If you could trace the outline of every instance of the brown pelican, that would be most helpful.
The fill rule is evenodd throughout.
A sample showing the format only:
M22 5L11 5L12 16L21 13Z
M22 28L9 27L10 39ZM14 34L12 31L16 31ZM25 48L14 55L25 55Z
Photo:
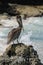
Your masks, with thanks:
M14 44L14 40L17 39L17 41L19 44L18 39L20 34L23 27L22 23L22 19L20 15L17 15L17 21L19 25L18 28L15 28L11 30L8 34L8 40L7 44L9 44L12 40L13 42Z

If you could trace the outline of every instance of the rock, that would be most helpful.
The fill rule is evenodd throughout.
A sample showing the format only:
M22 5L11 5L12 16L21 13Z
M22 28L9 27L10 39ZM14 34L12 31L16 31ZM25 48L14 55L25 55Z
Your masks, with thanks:
M40 60L39 58L36 50L34 50L33 46L29 45L31 46L27 46L22 43L18 43L20 44L13 44L9 47L11 48L6 49L6 52L2 55L4 56L0 56L0 65L43 65ZM12 55L9 56L8 52L9 54L9 51L11 51L10 54Z
M28 6L24 5L17 5L16 8L16 10L20 12L23 16L25 13L28 17L33 16L42 16L43 12L43 6L30 6L26 5ZM36 12L37 12L37 13L36 14Z
M15 16L19 14L22 15L24 15L24 17L33 17L33 16L36 17L41 16L39 17L43 16L43 5L39 5L41 6L37 5L33 6L34 5L23 5L17 4L13 3L15 4L10 3L9 4L5 5L7 4L4 5L3 3L3 6L0 6L1 11L0 9L0 14L4 13L7 13L11 16ZM2 12L3 13L1 13L1 12ZM25 16L25 15L26 15L27 16Z
M25 5L15 4L11 4L10 2L9 6L10 4L10 8L11 6L13 10L16 9L16 13L17 12L22 15L24 15L24 18L26 14L27 17L33 16L37 16L35 17L39 16L43 16L43 5L37 6L39 5L33 6L29 5ZM14 12L13 11L13 13L14 13ZM36 14L36 12L37 12L37 13Z

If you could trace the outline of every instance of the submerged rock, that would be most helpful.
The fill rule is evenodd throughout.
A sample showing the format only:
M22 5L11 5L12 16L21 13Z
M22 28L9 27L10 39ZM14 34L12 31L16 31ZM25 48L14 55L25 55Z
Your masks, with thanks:
M29 45L31 46L27 46L21 43L17 44L12 44L8 49L7 47L5 54L4 52L3 56L0 56L0 65L7 65L5 64L10 65L43 65L40 60L39 58L36 50L34 50L33 46Z

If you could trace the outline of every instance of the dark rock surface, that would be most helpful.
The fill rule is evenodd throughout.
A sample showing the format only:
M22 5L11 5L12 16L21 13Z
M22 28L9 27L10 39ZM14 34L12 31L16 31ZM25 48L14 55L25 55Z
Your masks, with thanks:
M4 56L0 56L0 65L43 65L40 60L39 58L36 50L34 50L33 46L29 45L31 46L25 46L24 44L20 43L18 44L14 44L10 46L10 47L6 49L6 52L2 55Z

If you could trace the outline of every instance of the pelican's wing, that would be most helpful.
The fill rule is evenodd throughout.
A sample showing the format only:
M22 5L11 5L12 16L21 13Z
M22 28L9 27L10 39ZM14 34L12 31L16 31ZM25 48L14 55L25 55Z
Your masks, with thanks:
M16 29L12 29L8 34L8 38L7 36L8 40L7 44L8 44L12 41L13 37L13 31Z
M18 28L12 29L8 34L8 40L7 44L8 44L12 41L14 34L18 33L18 32L21 28L19 26Z

